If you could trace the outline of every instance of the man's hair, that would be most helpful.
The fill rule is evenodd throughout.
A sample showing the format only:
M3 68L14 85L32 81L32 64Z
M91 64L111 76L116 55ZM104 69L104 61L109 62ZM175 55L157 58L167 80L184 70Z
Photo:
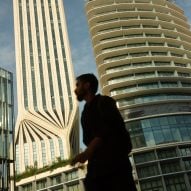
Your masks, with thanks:
M97 92L98 88L98 81L95 75L91 73L86 73L88 74L83 74L77 77L76 80L78 80L84 82L89 82L90 84L90 91L95 94Z

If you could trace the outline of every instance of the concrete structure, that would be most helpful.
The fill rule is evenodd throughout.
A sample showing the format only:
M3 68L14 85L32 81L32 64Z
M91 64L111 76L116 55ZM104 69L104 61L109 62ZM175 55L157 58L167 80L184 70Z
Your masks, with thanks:
M86 167L84 166L79 167L81 168L71 168L71 166L64 166L66 167L61 167L56 169L52 171L47 172L34 175L23 179L18 182L17 181L17 186L16 191L41 191L68 191L84 191L83 180L85 176L86 171Z
M10 166L13 165L13 116L14 112L13 105L13 74L1 68L0 69L0 190L5 191L6 191L10 190L11 186L10 173L11 169Z
M117 102L119 108L123 116L131 136L134 149L131 156L132 163L134 164L134 173L139 190L143 191L156 190L158 191L191 190L191 82L191 33L189 25L183 11L173 1L161 0L92 0L86 2L86 10L95 56L103 94L112 96Z
M17 81L18 103L18 115L16 123L15 143L16 147L16 172L21 173L31 166L36 166L40 168L44 166L49 165L58 158L64 159L68 159L72 154L76 154L79 150L79 135L78 108L76 98L73 92L75 82L74 78L69 45L63 4L63 0L13 0L14 16L15 38Z

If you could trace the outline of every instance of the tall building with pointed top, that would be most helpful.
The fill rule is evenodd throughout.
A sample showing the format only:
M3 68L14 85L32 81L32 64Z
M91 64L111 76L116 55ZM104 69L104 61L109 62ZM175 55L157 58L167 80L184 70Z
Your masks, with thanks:
M39 168L50 164L58 158L67 159L73 154L77 153L79 149L78 111L78 108L75 95L73 94L74 82L73 66L72 65L64 9L62 0L13 0L14 16L15 41L16 57L16 69L18 100L18 116L16 122L15 139L16 151L16 170L18 174L24 171L30 166L36 166Z
M191 190L191 81L191 33L189 25L182 9L176 5L176 1L160 0L87 0L86 5L86 12L98 71L100 79L101 87L103 93L111 96L117 101L117 104L123 116L127 127L130 133L134 149L133 149L131 157L133 163L135 179L139 190L144 191L167 191L182 190L186 191Z

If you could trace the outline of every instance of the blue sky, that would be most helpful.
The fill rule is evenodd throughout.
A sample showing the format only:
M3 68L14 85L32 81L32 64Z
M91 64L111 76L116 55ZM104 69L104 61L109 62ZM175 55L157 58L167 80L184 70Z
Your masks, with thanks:
M95 63L93 56L89 34L87 26L87 23L85 15L84 4L85 0L64 0L66 16L67 17L68 29L69 38L70 42L75 73L77 75L86 72L92 72L96 74L96 70ZM12 0L0 0L0 67L7 69L15 74L15 67L14 46L13 28L12 5Z
M76 75L86 72L92 72L97 74L95 62L93 55L93 51L91 45L88 29L87 22L85 15L85 10L84 8L85 0L64 0L66 17L67 18L68 30L69 37L71 48L73 64L74 64L74 70ZM15 67L14 46L13 28L12 5L12 0L0 0L0 67L7 69L15 74ZM191 0L175 0L177 4L184 8L186 14L189 18L191 24Z
M87 72L91 72L92 73L97 74L95 61L93 55L93 51L91 45L91 41L89 35L86 17L85 16L85 7L84 9L85 0L64 0L65 10L67 20L69 37L71 48L72 58L74 67L74 71L76 75ZM15 65L14 46L13 25L12 0L0 0L0 67L1 67L10 71L14 74L14 80L15 78ZM179 6L184 7L185 13L188 17L190 24L191 22L191 0L175 0ZM16 91L15 93L15 103L16 101ZM13 88L16 90L16 87Z
M91 45L88 29L87 22L85 15L85 10L84 8L85 0L64 0L65 10L67 20L69 37L71 48L73 64L74 64L74 70L76 75L86 72L92 72L97 74L95 62L93 55L93 51ZM15 74L15 67L14 46L13 28L12 5L12 0L0 0L0 67L2 67L9 70ZM189 18L191 24L191 0L175 0L178 4L184 8L186 14Z

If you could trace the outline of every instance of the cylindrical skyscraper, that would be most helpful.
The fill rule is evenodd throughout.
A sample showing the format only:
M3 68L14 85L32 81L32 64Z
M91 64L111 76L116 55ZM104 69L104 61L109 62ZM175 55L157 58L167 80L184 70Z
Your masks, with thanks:
M191 34L190 27L184 14L183 10L171 1L163 0L92 0L86 2L86 11L100 80L102 92L113 97L116 101L126 123L126 126L130 133L134 149L131 156L134 164L136 181L141 191L156 190L160 191L191 190L191 114Z
M16 124L15 145L16 143L16 170L18 174L25 171L28 166L36 166L39 168L50 164L58 158L64 159L68 159L70 155L79 152L78 112L78 108L75 95L73 94L74 84L73 66L72 65L63 4L63 0L13 0L14 14L15 38L16 58L17 80L18 104L18 116Z

